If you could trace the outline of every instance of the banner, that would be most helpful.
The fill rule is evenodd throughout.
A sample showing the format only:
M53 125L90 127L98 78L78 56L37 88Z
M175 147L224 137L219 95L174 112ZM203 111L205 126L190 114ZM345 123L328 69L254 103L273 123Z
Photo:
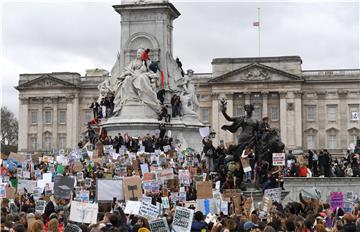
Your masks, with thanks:
M281 190L282 192L281 188L275 188L271 189L266 189L264 192L264 196L270 197L272 200L272 202L276 202L281 203Z
M272 153L272 165L275 166L285 166L285 153Z
M112 202L114 197L121 201L125 200L123 188L123 180L121 179L116 180L102 179L97 179L96 186L96 193L97 201L108 201Z
M97 203L91 204L93 203L84 203L75 201L71 201L70 217L69 218L70 221L82 223L95 224L97 223L98 205Z
M75 181L75 179L67 176L57 176L55 177L54 186L54 194L55 198L66 199L70 199L70 195L73 190Z
M133 176L131 177L124 177L123 179L123 183L124 195L125 201L131 200L134 201L140 201L142 198L142 189L141 184L142 182L140 177L138 176Z
M169 228L168 224L166 220L166 218L159 218L161 219L154 220L149 222L150 230L152 232L169 232Z
M18 179L17 192L22 193L24 193L25 189L26 189L28 193L33 193L35 188L37 187L37 181L35 180L28 180Z
M140 210L139 214L144 217L151 220L152 219L156 219L159 215L160 211L158 206L154 205L153 205L150 203L149 203L142 201L141 203Z
M190 232L192 224L194 211L193 210L177 206L176 207L172 225L172 231L175 232Z
M196 182L197 199L208 199L213 197L212 184L212 182L210 181L198 181L200 182Z
M344 208L344 196L342 192L331 192L330 195L330 206L332 211L333 211L338 207L340 208Z

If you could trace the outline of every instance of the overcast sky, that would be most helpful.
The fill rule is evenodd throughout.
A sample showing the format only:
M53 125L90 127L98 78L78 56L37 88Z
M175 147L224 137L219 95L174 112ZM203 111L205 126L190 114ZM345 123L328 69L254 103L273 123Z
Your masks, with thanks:
M216 1L206 2L199 1L195 2L173 1L176 8L180 11L181 15L174 23L174 55L181 59L185 70L190 68L198 72L211 72L211 62L213 58L224 57L249 57L258 55L257 28L251 25L257 19L257 8L261 7L261 32L262 56L300 55L303 61L302 69L334 69L359 68L359 3L355 1L351 2L329 2L309 1L305 3L289 2L253 2L249 3L237 1L225 2ZM111 7L121 1L90 2L92 1L72 2L39 1L15 2L9 0L3 4L1 15L2 37L2 103L18 115L18 93L13 87L17 85L20 73L31 73L65 71L78 72L83 75L86 69L99 68L111 69L120 43L120 17Z

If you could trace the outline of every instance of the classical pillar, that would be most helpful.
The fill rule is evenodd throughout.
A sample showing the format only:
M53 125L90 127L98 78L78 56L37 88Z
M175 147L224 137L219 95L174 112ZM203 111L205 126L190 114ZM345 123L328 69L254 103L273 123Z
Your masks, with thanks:
M270 92L264 91L262 93L261 91L262 99L262 117L268 116L269 118L268 107L268 93Z
M245 102L245 104L250 104L251 103L250 100L250 94L252 93L248 92L244 92Z
M326 121L326 111L325 98L326 92L324 91L316 91L317 96L318 100L317 110L317 121L319 129L318 133L319 139L318 149L324 149L326 144L326 136L325 127L327 122Z
M219 99L218 101L219 94L217 93L213 93L211 94L212 100L212 126L211 130L213 130L217 133L215 138L213 141L213 145L216 146L219 144L220 138L220 133L221 127L219 122L219 118L223 116L221 115L220 117L219 106Z
M74 121L73 134L73 147L76 147L79 141L80 135L80 112L79 107L80 109L79 102L79 95L77 92L74 97L73 112L74 118L73 116Z
M53 116L52 129L53 133L52 140L52 147L56 149L58 148L58 98L56 97L52 97L53 111Z
M295 119L295 132L294 130L295 136L295 145L297 148L301 148L303 147L302 140L302 99L302 92L300 91L295 91L294 93L294 97Z
M280 93L279 91L280 99L280 129L281 139L284 144L287 145L287 101L286 96L287 98L287 92L285 91L281 91Z
M75 117L79 117L79 115L75 116L74 117L73 110L73 96L66 96L66 123L66 147L69 148L73 148L73 141L72 143L73 137L73 127L74 119Z
M44 101L43 97L39 97L41 98L38 98L38 127L37 140L37 144L38 150L42 150L44 149L43 144L43 136L44 128L43 130L44 124L44 116L43 107Z
M21 151L28 150L28 124L31 123L29 119L29 98L25 97L19 97L20 104L19 105L19 121L18 140L18 150Z
M339 90L338 92L339 100L339 104L338 108L339 108L338 114L340 115L339 120L340 120L338 124L339 126L339 138L340 144L338 144L338 149L346 149L348 146L348 142L347 138L348 136L347 125L349 120L347 116L349 114L347 110L347 104L346 99L348 95L348 91L346 90Z

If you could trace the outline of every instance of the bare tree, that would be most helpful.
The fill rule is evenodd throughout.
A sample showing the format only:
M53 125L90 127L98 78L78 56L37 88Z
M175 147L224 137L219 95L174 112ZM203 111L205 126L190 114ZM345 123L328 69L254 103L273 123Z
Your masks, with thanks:
M0 133L1 141L1 145L4 145L17 146L18 140L18 121L13 113L6 107L1 107L1 135Z

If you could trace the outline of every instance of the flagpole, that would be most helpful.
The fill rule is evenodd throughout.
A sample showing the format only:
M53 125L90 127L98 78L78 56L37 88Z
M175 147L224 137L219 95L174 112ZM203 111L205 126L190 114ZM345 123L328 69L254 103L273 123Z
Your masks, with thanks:
M260 8L256 8L258 9L258 25L259 23L258 28L258 55L260 58L260 54L262 53L260 53L261 49L260 44L261 46L260 41L260 29L261 25L260 20Z

